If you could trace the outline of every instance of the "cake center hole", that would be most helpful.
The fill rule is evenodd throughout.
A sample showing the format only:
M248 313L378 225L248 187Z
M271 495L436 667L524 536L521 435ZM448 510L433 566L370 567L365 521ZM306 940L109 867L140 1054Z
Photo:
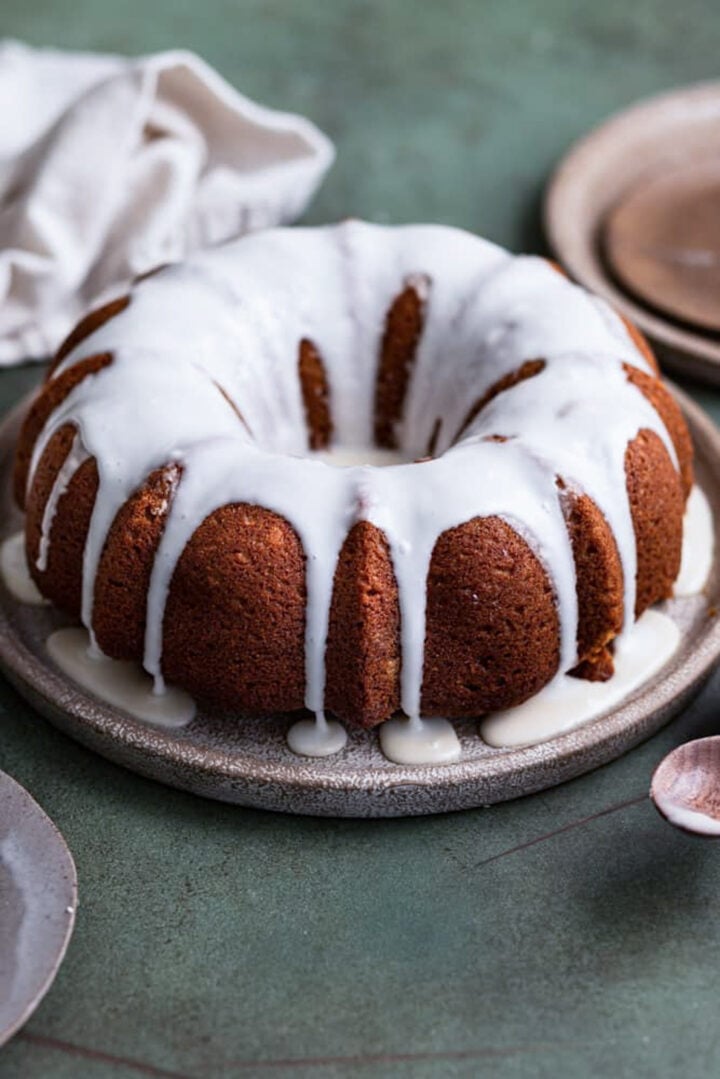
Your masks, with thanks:
M416 460L415 456L401 450L381 448L370 446L351 446L339 445L322 450L313 452L310 456L315 459L319 459L332 466L340 468L367 465L375 467L385 467L410 463Z

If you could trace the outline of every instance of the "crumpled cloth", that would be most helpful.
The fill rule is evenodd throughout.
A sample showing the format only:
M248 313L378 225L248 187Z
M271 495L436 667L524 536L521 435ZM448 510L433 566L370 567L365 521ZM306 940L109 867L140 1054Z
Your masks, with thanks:
M11 40L0 45L0 366L49 355L88 307L122 291L136 276L196 249L254 230L293 220L302 212L335 157L332 144L308 119L266 108L241 95L201 59L188 51L173 51L137 58L35 49Z

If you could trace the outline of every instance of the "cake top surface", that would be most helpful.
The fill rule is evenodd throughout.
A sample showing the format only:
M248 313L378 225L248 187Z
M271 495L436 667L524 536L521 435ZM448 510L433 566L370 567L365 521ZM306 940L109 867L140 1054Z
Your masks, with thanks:
M557 480L592 496L613 529L625 576L625 611L634 612L635 543L624 477L625 448L642 428L657 432L676 464L675 451L659 415L627 378L624 364L652 372L623 323L604 302L579 289L539 257L516 257L468 233L441 226L384 227L351 221L338 226L267 231L194 256L143 280L133 289L128 306L67 354L57 373L92 355L110 354L112 363L80 383L57 408L35 448L35 463L52 434L67 422L78 429L69 469L89 455L98 461L99 489L86 546L82 619L91 630L94 579L106 536L120 507L153 470L176 462L181 470L151 577L144 666L161 682L163 612L175 565L194 531L211 512L228 503L259 504L278 513L296 529L306 554L306 704L313 712L323 711L324 653L335 565L343 541L355 520L368 520L382 529L390 547L402 614L402 707L409 716L419 715L425 629L425 581L433 548L441 533L475 517L501 516L526 539L547 570L554 588L561 627L560 670L572 668L576 655L577 604L574 565ZM359 447L372 444L377 365L388 311L396 295L411 286L423 304L423 324L396 438L404 455L423 458L436 430L435 457L395 467L334 469L310 454L298 370L298 343L311 340L326 371L336 441ZM533 371L472 414L473 405L533 360Z

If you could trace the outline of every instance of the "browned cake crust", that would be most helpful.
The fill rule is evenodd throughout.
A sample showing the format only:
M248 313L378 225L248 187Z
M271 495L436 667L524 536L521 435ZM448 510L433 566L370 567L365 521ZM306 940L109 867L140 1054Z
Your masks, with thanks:
M197 697L240 712L291 711L302 707L304 691L305 569L302 545L289 523L261 506L229 505L208 516L183 552L171 584L164 621L163 673ZM433 553L427 585L427 625L422 706L424 714L474 715L516 704L536 693L556 671L559 660L558 619L550 580L531 548L511 527L498 518L475 519L440 535ZM401 666L398 597L387 541L375 526L360 521L347 536L336 568L326 659L326 707L347 722L371 728L399 708ZM692 447L681 412L667 389L653 376L627 364L626 375L663 418L679 459L680 477L662 441L652 431L642 431L626 450L626 475L638 553L636 615L671 593L680 562L684 501L692 483ZM93 623L98 642L107 655L125 659L142 659L147 589L154 557L179 474L177 465L155 471L117 514L101 557L95 589ZM26 535L30 569L43 594L76 618L80 610L83 549L98 483L94 460L83 463L59 500L52 526L47 570L36 568L44 506L75 435L74 428L66 424L52 437L40 459L27 501ZM623 574L612 531L591 498L565 492L563 502L577 570L579 675L603 679L612 671L611 645L623 622ZM415 289L408 285L389 310L383 341L376 401L376 433L379 444L393 446L422 324L422 303ZM112 361L110 355L88 358L47 382L26 417L16 456L16 494L22 506L32 448L49 415L76 385ZM300 345L298 363L311 447L326 446L332 429L330 396L321 357L310 341ZM496 384L472 407L470 420L494 397L544 369L538 358ZM76 343L127 303L93 313L70 338Z
M381 722L399 708L400 643L399 638L400 619L397 590L387 542L382 532L369 522L357 522L350 531L342 548L336 571L330 618L326 663L327 680L326 697L327 707L347 723L357 722L369 727Z
M75 435L75 428L68 424L60 428L50 440L40 459L27 502L26 513L26 549L30 571L41 592L57 606L77 619L81 611L82 571L84 546L99 482L95 460L87 460L78 468L58 502L51 531L47 569L41 573L36 564L39 551L43 513L58 472L71 448Z
M221 706L254 712L295 710L302 707L305 681L304 656L305 591L304 556L298 536L284 519L260 506L230 505L215 511L197 530L182 555L174 575L166 608L163 643L163 672L170 682L181 685L198 698L210 698Z
M537 692L556 672L559 660L559 624L552 590L547 574L525 541L504 521L494 518L477 518L442 534L435 545L428 579L426 648L422 703L424 714L475 715L523 701Z
M26 490L33 451L36 441L52 413L75 387L81 383L87 376L95 373L110 363L112 358L108 353L84 359L59 376L47 382L33 401L25 417L18 442L14 465L14 492L17 503L21 509L25 507Z
M418 289L428 287L424 280L422 286L410 282L394 301L387 315L385 330L381 346L376 384L374 433L377 447L397 448L397 429L403 415L405 398L415 360L416 350L422 331L424 312L424 304Z
M323 362L315 345L307 339L302 339L299 348L298 371L308 431L308 444L310 449L315 450L325 449L330 443L333 432L333 427L329 404L329 390Z
M685 499L678 475L663 443L655 432L643 430L627 448L625 472L637 547L637 564L635 618L640 616L650 605L672 595L673 584L679 572L682 548L682 527Z
M576 566L578 611L578 649L579 663L574 672L576 676L603 682L613 674L612 659L606 647L623 627L623 577L622 566L613 534L600 510L587 495L568 494L564 499L564 508Z
M84 340L112 318L123 311L130 304L130 296L126 295L110 302L84 316L61 344L47 373L47 380L52 378L57 368L69 353L74 349Z
M101 557L96 580L93 611L93 626L98 644L105 653L119 659L137 660L143 653L146 617L146 601L155 554L162 535L168 508L181 473L179 466L175 465L152 473L146 482L121 508L110 531Z
M545 361L540 359L526 361L516 370L504 376L492 385L470 408L453 440L458 440L482 410L498 395L520 383L539 374L545 367Z
M639 329L631 320L621 314L620 317L626 328L633 342L658 377L660 376L660 368L653 351L644 335Z
M627 364L624 367L629 381L633 383L654 407L665 425L677 455L684 496L689 494L694 481L693 462L693 447L688 429L679 406L666 386L659 379Z
M603 682L609 680L614 674L613 642L596 651L592 657L583 660L574 668L567 673L571 676L583 680L595 682Z

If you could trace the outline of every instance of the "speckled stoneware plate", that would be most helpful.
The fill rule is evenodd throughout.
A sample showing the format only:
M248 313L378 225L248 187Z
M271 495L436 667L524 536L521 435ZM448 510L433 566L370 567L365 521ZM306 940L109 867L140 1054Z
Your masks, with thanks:
M705 595L664 604L684 634L678 651L652 683L635 692L619 707L577 729L538 745L512 750L492 749L480 740L474 720L456 724L463 751L458 763L417 767L393 765L381 754L376 734L353 731L343 752L323 760L297 757L288 749L284 737L291 720L281 716L237 720L203 711L186 729L172 731L153 727L99 701L73 683L52 664L44 647L48 634L63 621L51 608L26 606L14 601L0 583L0 662L10 680L32 704L62 730L108 758L146 776L204 796L272 810L327 816L372 817L419 815L481 806L541 790L579 775L613 759L656 731L682 708L706 678L720 654L720 619L709 616L709 608L720 605L720 561L717 554ZM716 532L720 529L720 432L696 405L678 393L696 443L698 479L712 503ZM0 426L0 539L18 529L21 521L11 502L10 479L12 452L22 413L22 405Z
M635 188L673 170L720 160L717 134L720 129L720 81L691 86L647 99L617 114L576 143L559 164L547 188L544 209L545 232L556 257L576 280L605 298L640 327L652 341L662 362L675 372L720 385L720 334L706 333L674 320L632 298L612 276L603 258L601 238L605 220L612 209Z
M77 895L75 866L64 840L52 822L24 789L7 775L0 771L0 1045L4 1044L27 1020L49 988L66 951L74 923Z

